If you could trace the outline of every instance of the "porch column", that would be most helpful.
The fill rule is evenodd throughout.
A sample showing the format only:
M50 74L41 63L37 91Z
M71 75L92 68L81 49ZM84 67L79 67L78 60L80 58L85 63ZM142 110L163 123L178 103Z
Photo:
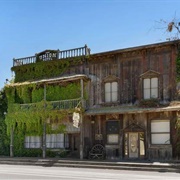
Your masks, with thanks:
M84 139L83 135L84 137L83 129L84 131L83 124L83 117L81 113L80 115L80 159L83 159L84 154L83 149L84 151L84 142L83 137Z
M14 131L13 127L11 127L11 131L10 142L10 157L14 157L13 147L14 141Z
M43 158L46 158L46 119L42 119L44 120L43 125L43 136L42 141L43 139L42 143L44 144L42 144ZM46 101L46 84L44 84L44 101ZM44 111L46 108L46 104L44 104Z
M83 130L84 132L83 123L83 116L81 112L80 117L80 159L83 159L84 153L83 154L84 146L84 135ZM83 80L83 79L80 80L81 88L81 99L82 107L84 107L84 100L83 102L84 98L84 89L83 85L84 87Z

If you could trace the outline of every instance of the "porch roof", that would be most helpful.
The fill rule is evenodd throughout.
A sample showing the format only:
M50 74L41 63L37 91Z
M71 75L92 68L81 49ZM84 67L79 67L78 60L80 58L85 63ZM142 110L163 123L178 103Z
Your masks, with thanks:
M86 75L82 74L79 74L75 75L67 76L61 77L63 76L54 78L43 79L34 81L28 81L20 83L16 82L18 83L14 83L6 84L6 86L18 86L22 85L35 84L41 84L46 83L48 84L57 82L74 81L80 79L88 80L89 79Z
M127 114L142 113L159 112L177 111L180 111L180 105L172 105L174 106L170 106L158 108L157 107L151 108L143 108L135 106L120 106L108 107L104 107L89 109L85 112L85 115L96 115L113 114Z

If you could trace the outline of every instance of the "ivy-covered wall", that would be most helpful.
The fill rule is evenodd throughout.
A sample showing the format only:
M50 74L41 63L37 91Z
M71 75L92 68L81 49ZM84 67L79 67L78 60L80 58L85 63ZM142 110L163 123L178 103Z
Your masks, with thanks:
M179 82L180 82L180 46L179 48L176 60L176 81Z
M62 60L64 59L59 60L43 61L30 64L23 65L19 66L15 66L10 69L15 72L15 82L22 82L30 80L35 80L45 78L59 77L71 67L81 64L85 59L84 57L79 57L75 58Z
M7 127L7 133L10 138L10 133L12 128L14 131L14 156L41 156L42 153L40 149L25 149L24 144L25 136L43 136L43 124L46 123L46 133L48 134L61 133L65 133L65 125L62 123L66 120L69 115L73 113L75 109L74 108L64 109L58 110L60 109L54 109L53 104L49 101L55 101L76 99L81 97L81 91L80 82L79 81L71 83L66 82L65 84L59 83L54 84L46 85L46 100L44 100L44 88L43 84L33 84L14 86L6 86L5 90L7 98L8 104L8 112L5 120ZM58 128L55 130L52 129L52 124L56 124ZM20 105L24 103L24 106ZM49 121L47 124L47 119Z
M23 104L41 102L43 99L44 101L44 87L43 85L29 84L27 85L11 86L7 86L6 89L6 94L8 99L8 103L10 104L14 103ZM67 83L65 84L56 84L46 85L46 100L49 101L53 101L66 100L71 99L80 98L81 94L80 83Z
M176 123L176 138L175 136L176 142L176 157L177 155L180 159L180 119L178 116ZM178 52L176 60L176 78L177 86L180 82L180 46L178 49ZM180 100L180 92L178 89L177 96L177 100Z

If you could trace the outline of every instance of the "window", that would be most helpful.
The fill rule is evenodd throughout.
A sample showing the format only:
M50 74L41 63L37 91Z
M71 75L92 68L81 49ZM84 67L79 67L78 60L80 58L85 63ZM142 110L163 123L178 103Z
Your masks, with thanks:
M144 79L143 84L144 95L144 99L157 98L158 98L158 78L154 77L156 78L150 78Z
M117 99L118 89L118 83L116 82L107 82L109 83L105 83L105 102L116 102L118 98Z
M64 148L68 147L69 143L68 135L62 134L47 134L46 137L46 147L49 148Z
M64 134L47 134L46 137L46 147L49 148L68 148L69 146L69 140L68 135ZM41 148L42 143L41 141L41 137L39 136L26 136L25 139L25 148Z
M170 121L168 120L152 120L151 123L151 143L154 144L170 144Z
M40 148L41 146L41 137L39 136L26 136L25 139L25 148Z
M119 136L119 123L118 121L110 120L111 121L107 121L106 124L107 139L107 143L110 144L118 144Z

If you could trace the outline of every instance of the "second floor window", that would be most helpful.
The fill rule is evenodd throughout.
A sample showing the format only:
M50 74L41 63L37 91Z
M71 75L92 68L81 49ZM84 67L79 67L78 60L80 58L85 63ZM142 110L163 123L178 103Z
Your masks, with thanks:
M143 80L143 89L144 99L158 98L158 78L156 77L154 78L147 78Z
M118 83L116 82L108 82L106 83L105 84L105 102L116 102L118 99Z

